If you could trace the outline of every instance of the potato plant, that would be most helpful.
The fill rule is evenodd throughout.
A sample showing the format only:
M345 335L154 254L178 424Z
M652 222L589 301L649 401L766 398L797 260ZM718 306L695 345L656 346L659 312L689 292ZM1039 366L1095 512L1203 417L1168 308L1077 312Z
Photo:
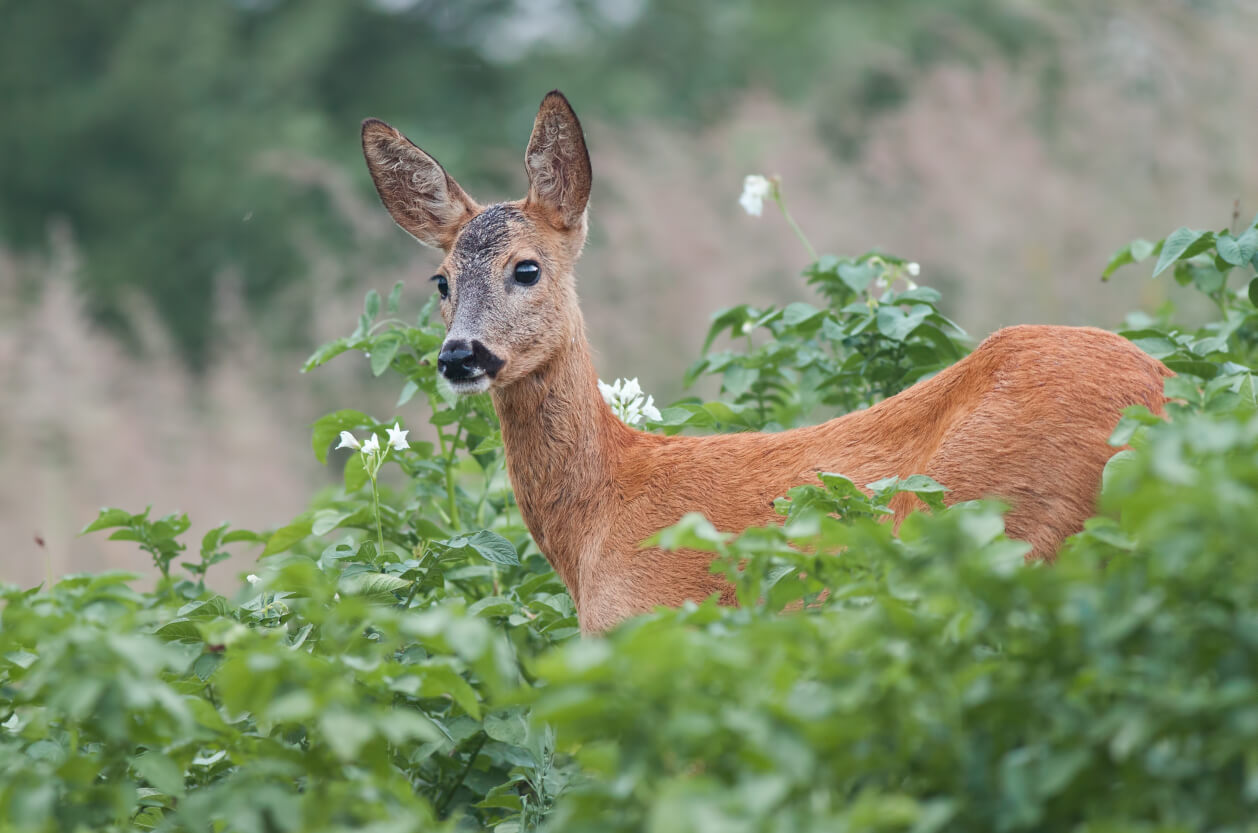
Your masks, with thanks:
M1104 273L1147 259L1208 298L1217 312L1204 326L1184 326L1171 308L1129 317L1121 332L1174 369L1168 421L1135 408L1117 428L1097 514L1049 567L1024 566L1025 544L1004 537L1001 506L991 501L942 507L943 486L923 476L858 485L833 472L780 498L781 524L724 535L696 515L659 534L664 546L706 549L739 590L740 608L706 602L640 616L601 638L579 638L571 599L524 529L505 474L501 438L488 397L454 398L433 370L442 335L431 301L406 314L401 289L368 295L355 332L316 351L307 371L349 352L399 393L396 416L339 409L312 425L313 454L342 466L341 484L313 495L308 511L268 532L217 527L189 550L187 517L107 508L84 531L133 542L152 557L159 579L150 592L124 573L69 576L50 586L0 588L0 828L18 831L611 831L779 831L1251 830L1258 813L1258 402L1252 370L1258 360L1258 226L1216 231L1184 230L1122 248ZM870 405L957 360L971 344L904 259L874 252L852 259L821 255L803 272L818 301L765 309L742 305L720 311L688 379L718 378L719 400L682 399L646 423L654 431L779 430ZM235 593L207 590L205 575L234 550L258 559ZM896 538L881 520L898 491L914 491L932 510L910 516Z

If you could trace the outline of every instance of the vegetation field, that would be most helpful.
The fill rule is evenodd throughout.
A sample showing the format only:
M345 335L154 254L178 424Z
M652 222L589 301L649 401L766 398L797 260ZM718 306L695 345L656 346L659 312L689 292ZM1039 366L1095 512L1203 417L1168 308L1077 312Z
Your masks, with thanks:
M504 471L500 433L488 397L456 399L437 378L434 359L444 334L432 306L401 290L368 294L355 330L310 357L310 372L348 352L398 396L395 414L337 410L312 425L312 454L344 464L343 485L312 495L308 511L267 532L221 527L189 542L187 517L107 508L84 532L132 542L151 556L161 578L150 591L127 573L76 575L36 589L0 586L0 829L19 831L567 831L1192 831L1238 831L1258 828L1258 427L1258 225L1233 218L1227 230L1183 230L1123 247L1106 270L1142 269L1195 291L1213 314L1190 324L1171 306L1130 314L1121 333L1174 370L1167 421L1133 408L1117 428L1096 516L1067 543L1053 567L1023 565L1027 545L1005 537L998 503L943 504L943 487L923 476L856 485L836 471L781 497L781 524L728 536L694 516L659 534L664 546L706 549L740 592L737 609L705 602L637 617L603 637L579 637L572 601L524 529ZM817 257L801 276L816 297L775 309L740 305L715 312L705 350L686 375L720 383L717 400L682 399L646 421L652 432L780 430L871 405L962 357L974 342L938 310L939 292L915 283L916 265L886 253ZM259 553L255 570L228 596L206 589L205 576L232 551ZM893 495L911 490L933 509L909 517L896 538L883 520Z

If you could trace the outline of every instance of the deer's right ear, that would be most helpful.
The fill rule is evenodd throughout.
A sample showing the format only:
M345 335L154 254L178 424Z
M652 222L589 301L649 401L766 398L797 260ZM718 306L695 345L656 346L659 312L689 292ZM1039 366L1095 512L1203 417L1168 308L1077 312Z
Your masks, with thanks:
M571 106L561 92L554 90L545 97L540 106L526 153L526 168L530 184L527 202L543 210L557 228L568 230L585 228L585 212L592 186L591 165L581 126Z
M447 250L452 246L460 228L479 211L479 207L435 159L416 146L398 131L382 121L367 118L362 124L362 147L369 171L383 204L400 227L424 244Z

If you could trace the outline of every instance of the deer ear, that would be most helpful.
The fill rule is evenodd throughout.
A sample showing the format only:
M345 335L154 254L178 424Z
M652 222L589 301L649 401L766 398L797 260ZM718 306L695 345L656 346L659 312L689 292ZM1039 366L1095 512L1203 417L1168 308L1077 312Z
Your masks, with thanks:
M369 171L383 204L400 227L424 244L447 250L452 246L460 228L479 211L479 207L447 173L435 159L416 146L398 131L382 121L367 118L362 127L362 146Z
M549 93L542 101L526 152L526 168L530 184L527 203L541 208L555 227L566 230L582 227L592 184L591 166L580 123L566 98L557 90Z

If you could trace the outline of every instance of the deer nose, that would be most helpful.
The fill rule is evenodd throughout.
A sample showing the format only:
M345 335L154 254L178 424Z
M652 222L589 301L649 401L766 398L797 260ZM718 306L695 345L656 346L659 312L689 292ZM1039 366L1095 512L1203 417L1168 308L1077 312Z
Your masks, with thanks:
M444 343L438 358L438 369L448 380L455 381L469 378L477 373L474 357L474 352L468 344L460 339Z

